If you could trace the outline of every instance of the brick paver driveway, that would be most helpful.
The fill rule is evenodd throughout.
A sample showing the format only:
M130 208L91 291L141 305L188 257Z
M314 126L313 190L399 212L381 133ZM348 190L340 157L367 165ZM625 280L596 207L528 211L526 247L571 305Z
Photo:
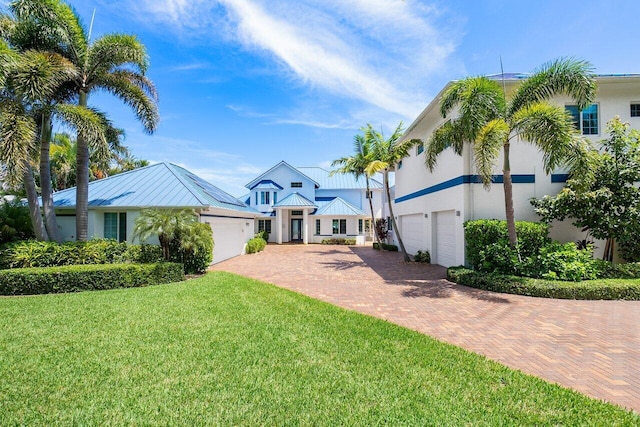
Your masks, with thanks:
M640 412L640 301L581 301L544 299L486 292L453 284L445 280L445 269L439 266L403 264L400 254L374 251L371 247L355 247L308 245L269 245L263 253L238 257L216 265L212 269L232 272L264 281L346 308L382 318L483 355L509 366L580 391L588 395L622 405Z

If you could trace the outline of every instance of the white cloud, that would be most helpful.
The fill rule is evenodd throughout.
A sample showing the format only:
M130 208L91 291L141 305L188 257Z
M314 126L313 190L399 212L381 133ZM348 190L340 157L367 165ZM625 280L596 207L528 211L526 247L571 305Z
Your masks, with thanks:
M275 60L281 71L314 89L326 91L345 98L358 100L405 118L413 118L424 106L428 98L430 76L444 71L448 65L447 61L458 43L459 32L447 27L438 9L414 0L299 0L294 2L286 0L221 0L212 2L205 0L143 0L137 7L143 7L147 20L150 15L168 25L183 37L203 35L220 37L240 44L245 48L267 55Z

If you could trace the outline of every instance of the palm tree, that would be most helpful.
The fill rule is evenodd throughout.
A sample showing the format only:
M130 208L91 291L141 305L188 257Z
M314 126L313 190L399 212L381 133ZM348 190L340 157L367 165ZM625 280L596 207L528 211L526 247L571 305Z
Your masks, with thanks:
M389 173L401 160L409 155L409 150L421 141L414 139L399 141L404 131L402 121L397 127L389 138L385 139L382 133L375 131L369 123L364 130L365 134L365 139L372 146L372 153L371 160L365 168L367 174L372 175L379 172L383 172L385 190L391 219L405 262L410 262L411 260L406 250L394 215L389 184Z
M366 184L366 195L369 204L371 217L371 227L375 229L375 217L372 200L372 196L370 188L370 176L365 169L371 160L371 143L365 139L364 135L356 135L354 138L354 155L348 156L332 161L331 167L341 166L336 170L330 172L330 176L336 173L347 174L353 174L357 180L364 176ZM379 241L379 236L374 232L375 239Z
M484 77L472 77L455 82L445 91L440 102L440 111L443 119L456 110L459 115L451 119L433 133L428 142L426 149L425 163L430 172L435 168L438 155L450 146L460 156L466 141L472 146L476 169L486 189L490 187L494 170L502 148L503 160L503 179L506 217L511 247L517 248L510 162L510 143L517 138L537 146L543 154L544 169L547 174L559 166L575 164L584 160L585 141L579 138L571 118L562 107L551 105L547 100L558 95L570 96L581 110L593 101L596 91L596 84L590 63L569 58L560 58L543 65L519 85L511 97L507 99L504 89L498 81Z
M180 231L185 229L189 225L197 222L198 217L193 209L184 209L180 210L174 209L158 209L150 208L148 209L143 209L139 217L135 218L133 238L143 241L157 234L163 253L164 260L170 260L170 243Z
M57 43L54 51L59 53L71 62L75 68L74 76L66 82L65 87L76 95L79 106L88 107L88 95L96 89L103 90L114 95L131 107L142 124L145 131L151 133L156 129L159 119L155 86L145 75L148 65L148 56L144 46L134 35L116 34L109 34L92 41L75 10L59 0L16 0L10 5L18 17L30 17L44 33L43 37L51 37ZM93 137L80 130L77 134L77 159L76 230L77 240L83 241L87 239L88 213L89 148Z

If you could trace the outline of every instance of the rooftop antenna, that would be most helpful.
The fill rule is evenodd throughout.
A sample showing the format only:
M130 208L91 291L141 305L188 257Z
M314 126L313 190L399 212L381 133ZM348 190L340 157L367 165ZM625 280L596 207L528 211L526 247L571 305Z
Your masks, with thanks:
M501 76L502 80L503 92L504 99L506 100L506 87L505 76L504 72L502 59L500 55Z
M90 42L91 38L92 30L94 22L96 12L96 8L94 8L94 9L91 20L88 36L88 39Z

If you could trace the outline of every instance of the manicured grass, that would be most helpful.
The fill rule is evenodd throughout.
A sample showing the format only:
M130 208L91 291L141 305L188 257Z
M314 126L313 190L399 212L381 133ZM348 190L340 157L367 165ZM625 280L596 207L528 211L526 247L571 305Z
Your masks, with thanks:
M213 273L191 281L153 287L0 299L0 425L218 425L638 425L640 417L630 412L509 369L484 358L389 323L338 308L269 285L225 273Z
M450 267L447 271L447 280L470 287L491 291L538 297L565 299L588 300L640 300L640 279L600 279L575 282L555 280L549 280L474 271L463 267Z

